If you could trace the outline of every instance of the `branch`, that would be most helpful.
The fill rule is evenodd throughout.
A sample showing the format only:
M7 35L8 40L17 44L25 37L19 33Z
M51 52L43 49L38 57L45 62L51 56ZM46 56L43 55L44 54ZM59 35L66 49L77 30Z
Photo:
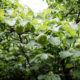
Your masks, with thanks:
M63 59L62 61L61 59L61 63L63 70L64 73L65 69L65 59Z
M66 72L68 72L72 69L76 68L76 66L72 66L72 67L66 69Z
M65 16L66 18L70 13L71 15L71 12L75 9L72 9L72 10L68 12Z
M37 36L40 34L34 33L33 33L25 31L26 32L21 33L24 34L31 34Z
M79 23L80 19L79 20L80 13L79 11L77 18L76 19L76 24Z
M26 55L24 50L22 46L20 44L20 48L26 58L27 62L29 65L30 68L31 66L31 65L29 61L29 57ZM20 41L22 44L22 39L20 34L19 37Z
M19 33L19 38L21 43L22 43L22 39L20 34Z
M33 33L25 31L26 32L21 33L24 34L31 34L37 36L40 34L34 33ZM10 31L11 32L6 32L9 33L15 32L15 31L12 27Z
M24 48L23 50L22 46L20 46L21 50L26 58L27 62L30 68L31 66L29 59L29 58L25 53Z
M62 67L64 72L68 72L72 69L77 68L78 65L75 65L71 67L67 68L66 68L65 64L65 60L64 58L61 62Z

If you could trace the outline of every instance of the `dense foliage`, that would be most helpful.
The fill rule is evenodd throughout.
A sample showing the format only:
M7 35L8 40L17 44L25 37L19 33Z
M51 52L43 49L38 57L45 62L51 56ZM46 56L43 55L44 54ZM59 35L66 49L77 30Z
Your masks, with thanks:
M35 15L31 9L26 6L24 7L20 4L19 4L18 0L0 0L0 80L80 80L80 21L80 0L46 0L49 6L49 7L42 12Z

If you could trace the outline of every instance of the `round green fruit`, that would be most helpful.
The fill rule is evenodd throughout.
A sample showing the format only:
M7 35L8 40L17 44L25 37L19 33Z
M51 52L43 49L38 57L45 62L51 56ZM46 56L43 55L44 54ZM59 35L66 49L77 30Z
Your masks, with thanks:
M31 27L30 28L30 24L29 27L27 24L25 27L25 31L29 32Z
M17 26L16 29L17 34L22 34L24 31L24 27L22 26Z
M47 36L45 35L39 35L37 40L38 42L38 43L42 44L42 45L46 43L47 39Z
M25 31L33 33L35 32L35 28L29 21L26 26L25 24Z
M30 32L33 33L35 32L35 28L32 24Z

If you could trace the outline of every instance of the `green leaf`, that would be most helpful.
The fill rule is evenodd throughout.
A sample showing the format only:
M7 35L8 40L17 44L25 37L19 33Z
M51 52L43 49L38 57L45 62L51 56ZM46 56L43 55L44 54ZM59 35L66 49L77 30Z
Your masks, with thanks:
M2 20L3 22L4 18L4 10L2 9L0 9L0 20Z
M80 69L74 69L72 72L72 76L76 79L78 79L76 80L80 79Z
M56 74L53 74L53 72L49 72L49 74L45 76L45 80L61 80L60 76Z
M48 39L51 44L54 45L60 45L60 38L58 37L51 37Z
M76 31L73 29L65 25L61 27L63 28L62 29L66 31L67 31L67 33L71 35L73 38L76 34Z
M45 76L46 75L39 75L38 78L38 80L43 80Z
M33 19L33 24L38 24L38 20L37 19Z
M43 24L45 25L49 24L50 20L48 19L46 19Z
M75 58L80 57L80 50L73 49L71 52L75 54L73 55Z
M51 13L52 9L48 9L50 8L47 9L46 8L42 14L43 16L44 17L49 14Z
M44 25L43 25L41 26L40 26L38 30L44 29L48 29L48 26Z
M62 59L73 56L75 54L68 51L61 51L59 54Z

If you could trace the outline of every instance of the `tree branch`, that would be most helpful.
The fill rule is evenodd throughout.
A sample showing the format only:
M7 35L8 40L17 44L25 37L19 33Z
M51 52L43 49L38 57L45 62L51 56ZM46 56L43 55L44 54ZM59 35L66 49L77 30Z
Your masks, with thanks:
M20 44L20 48L23 53L23 54L26 58L27 62L29 66L30 68L31 66L31 65L29 61L29 57L26 55L24 50L22 46ZM20 41L22 44L22 39L20 34L19 37Z
M27 62L30 68L31 66L29 59L29 58L25 53L24 48L23 50L22 46L20 46L21 50L26 58Z
M40 34L34 33L32 33L30 32L25 31L21 34L31 34L37 36ZM13 28L9 31L11 32L6 32L9 33L15 32L15 30Z
M79 20L80 13L79 11L77 18L76 19L76 24L79 23L80 19Z
M19 33L19 38L21 43L22 43L22 39L20 34Z
M71 12L75 9L72 9L72 10L68 12L65 16L66 18L70 13L71 15Z

